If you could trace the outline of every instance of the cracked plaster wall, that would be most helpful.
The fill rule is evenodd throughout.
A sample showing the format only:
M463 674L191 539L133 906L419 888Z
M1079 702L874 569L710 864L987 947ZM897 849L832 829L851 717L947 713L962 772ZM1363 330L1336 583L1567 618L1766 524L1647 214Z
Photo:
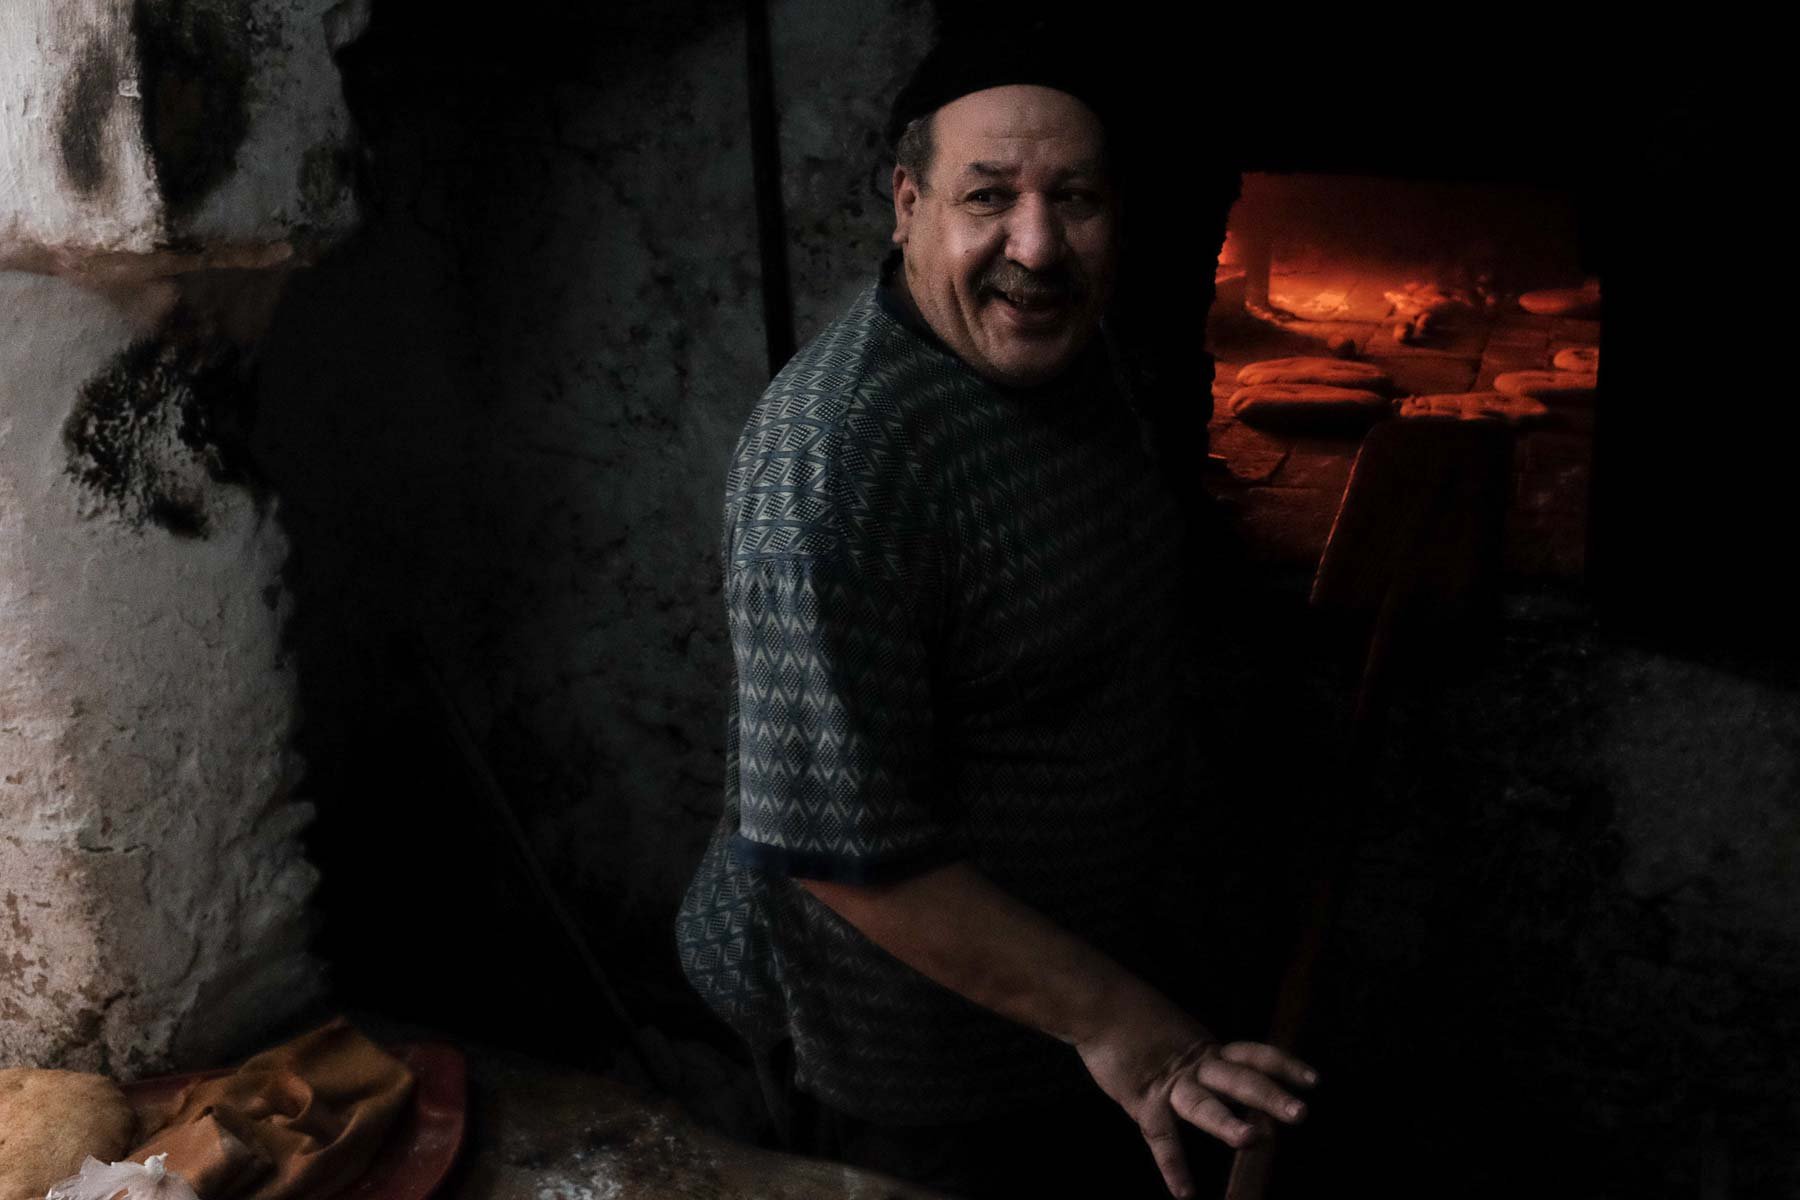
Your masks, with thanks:
M278 575L288 547L268 502L213 468L219 445L181 437L181 408L197 405L194 370L181 359L162 371L128 374L145 352L170 347L162 323L139 329L107 297L56 276L0 273L0 649L0 764L0 893L9 917L0 955L0 1061L38 1061L131 1073L219 1051L318 986L304 949L304 904L315 880L294 836L311 814L288 802L294 676L277 647L285 606ZM117 406L97 441L116 454L118 493L83 478L93 462L74 435L95 403ZM165 284L160 301L175 310L177 287ZM127 376L134 388L121 397L107 389Z
M0 1062L97 1069L128 1077L241 1052L320 991L320 970L306 949L315 876L297 838L312 812L291 798L296 681L280 640L290 602L279 577L289 550L274 501L243 451L256 343L287 269L345 230L355 215L345 168L349 125L330 51L356 35L363 6L322 0L86 0L19 2L0 18L0 381L0 979Z
M0 54L9 84L0 100L0 266L139 276L170 272L196 256L212 266L263 266L328 243L354 225L347 115L336 87L332 52L353 39L368 17L365 0L21 0L7 6L0 28Z

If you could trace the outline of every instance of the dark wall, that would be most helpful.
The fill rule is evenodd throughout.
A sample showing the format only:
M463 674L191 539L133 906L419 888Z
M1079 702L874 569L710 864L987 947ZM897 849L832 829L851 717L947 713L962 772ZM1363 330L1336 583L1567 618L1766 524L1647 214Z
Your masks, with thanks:
M292 282L263 353L257 447L295 547L287 578L298 599L289 637L305 690L306 791L320 808L311 847L325 874L322 946L348 999L600 1056L615 1038L567 944L536 899L483 779L490 772L563 901L645 1012L691 1001L673 969L672 913L719 808L727 658L716 566L725 459L765 380L743 8L733 3L524 4L481 23L447 20L434 5L379 0L368 34L341 56L347 92L365 143L360 165L363 231ZM802 337L871 280L892 220L868 191L871 133L930 23L921 5L777 3L770 19ZM488 973L519 981L496 997L465 985L458 963L474 951Z

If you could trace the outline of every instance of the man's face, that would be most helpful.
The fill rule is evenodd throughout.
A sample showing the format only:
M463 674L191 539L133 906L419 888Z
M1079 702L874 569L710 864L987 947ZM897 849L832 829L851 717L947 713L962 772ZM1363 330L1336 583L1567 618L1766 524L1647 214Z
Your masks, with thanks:
M1039 86L1015 85L974 92L940 108L932 119L934 154L922 180L900 167L894 172L895 243L904 247L905 280L913 301L928 324L953 351L985 378L1009 386L1030 386L1052 379L1070 366L1094 333L1110 295L1117 255L1115 199L1105 167L1103 129L1090 109L1067 93Z

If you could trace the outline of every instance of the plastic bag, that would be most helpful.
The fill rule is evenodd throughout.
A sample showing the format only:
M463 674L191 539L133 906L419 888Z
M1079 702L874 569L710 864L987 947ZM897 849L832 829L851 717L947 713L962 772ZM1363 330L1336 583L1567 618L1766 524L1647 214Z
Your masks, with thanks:
M110 1200L123 1194L124 1200L198 1200L195 1191L180 1174L165 1167L166 1153L150 1157L144 1164L128 1161L106 1164L92 1157L86 1159L77 1174L53 1186L44 1200Z

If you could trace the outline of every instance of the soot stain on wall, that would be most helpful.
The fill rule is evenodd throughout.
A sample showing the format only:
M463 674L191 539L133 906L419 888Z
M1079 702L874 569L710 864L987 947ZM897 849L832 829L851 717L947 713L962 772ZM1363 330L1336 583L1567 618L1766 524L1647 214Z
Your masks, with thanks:
M350 187L354 174L354 159L345 147L326 143L311 147L304 153L297 177L304 220L315 220L331 211Z
M178 220L191 215L214 188L230 175L250 126L252 47L256 32L204 0L134 0L131 29L138 58L144 142L170 218Z
M91 196L104 189L110 174L110 166L105 153L103 127L116 98L117 73L110 48L103 37L96 35L88 40L80 52L68 87L63 96L58 121L58 140L63 169L70 186L82 196Z
M86 383L64 429L69 474L89 491L99 512L111 512L137 530L151 523L179 537L205 538L209 530L208 483L255 485L244 446L250 390L236 350L202 342L192 317L179 312L152 336L133 343Z

